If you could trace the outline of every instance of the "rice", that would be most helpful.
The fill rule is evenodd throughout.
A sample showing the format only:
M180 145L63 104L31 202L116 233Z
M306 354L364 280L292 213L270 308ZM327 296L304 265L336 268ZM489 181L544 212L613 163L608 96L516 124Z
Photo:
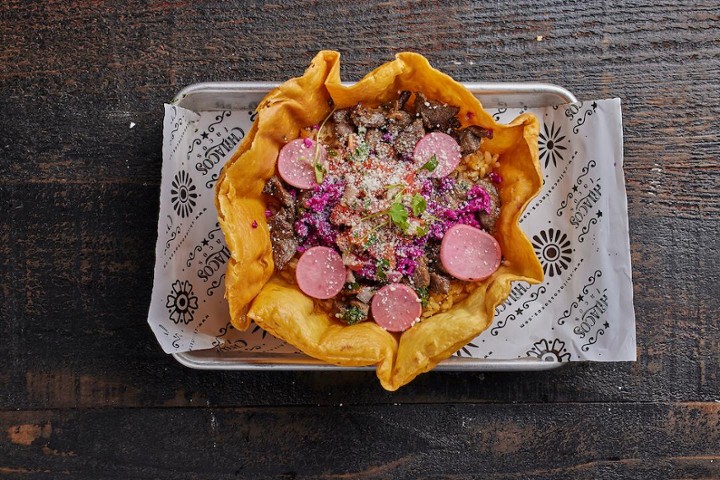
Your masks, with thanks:
M477 288L476 284L469 282L453 281L447 294L438 293L430 295L426 305L423 310L422 314L422 318L428 318L436 314L445 312L449 310L456 304L460 302L466 298Z
M480 150L480 151L464 156L457 168L459 175L470 182L474 182L487 176L491 171L499 166L499 155Z

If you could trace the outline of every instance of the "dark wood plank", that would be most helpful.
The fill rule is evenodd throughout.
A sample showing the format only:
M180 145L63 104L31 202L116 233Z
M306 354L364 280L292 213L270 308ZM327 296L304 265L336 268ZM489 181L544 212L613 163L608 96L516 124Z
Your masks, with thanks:
M180 409L134 409L35 411L0 414L0 473L5 478L105 478L190 479L195 478L370 479L393 478L502 479L599 478L712 478L720 475L720 405L716 403L637 405L565 404L562 413L552 405L483 405L409 406L377 405L364 407L318 408Z
M709 213L718 213L718 202L712 194L717 184L717 138L719 94L715 86L719 45L714 30L720 15L715 4L662 2L651 8L622 4L564 6L542 1L481 8L456 1L442 8L433 4L406 6L368 2L352 9L342 2L252 5L248 4L190 6L132 3L123 9L104 3L70 6L62 2L47 2L29 8L24 1L3 6L3 43L13 46L5 51L0 78L10 92L0 100L0 107L11 115L4 136L14 139L7 154L24 153L29 161L12 163L10 177L23 181L48 179L132 181L157 181L160 105L184 86L202 80L281 80L301 73L316 50L332 45L344 53L346 78L357 78L402 49L421 51L436 65L461 80L543 80L565 85L584 99L618 95L625 102L628 168L640 175L631 179L632 202L655 202L648 210L674 213L679 209L704 209ZM28 114L28 106L43 102L44 114ZM419 29L412 17L423 18L427 26ZM31 136L26 133L43 125L43 134ZM307 30L308 20L317 28ZM336 21L346 17L347 26Z

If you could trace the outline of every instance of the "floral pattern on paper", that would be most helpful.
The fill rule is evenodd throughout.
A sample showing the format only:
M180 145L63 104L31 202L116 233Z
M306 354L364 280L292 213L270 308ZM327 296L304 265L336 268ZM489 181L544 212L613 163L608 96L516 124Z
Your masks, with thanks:
M175 175L171 185L171 202L176 213L183 218L188 217L192 212L196 204L197 195L196 188L189 175L186 171L182 170Z
M570 242L566 234L557 229L552 228L542 231L532 237L532 244L536 254L541 262L545 275L552 277L560 275L564 270L568 269L571 262L571 256L572 250Z
M553 167L557 167L558 160L563 162L564 158L562 152L568 149L559 143L566 139L566 136L562 135L560 125L556 129L554 121L549 129L547 124L544 124L542 130L539 134L538 140L540 160L544 162L544 167L548 168L551 163Z
M565 362L570 361L571 355L565 348L565 342L558 339L550 340L544 339L534 343L532 349L527 352L527 356L539 358L540 360L552 362Z
M167 296L166 305L170 314L169 318L176 324L188 324L193 321L195 312L198 307L198 297L193 293L193 288L189 281L184 281L178 280L172 284L171 293Z

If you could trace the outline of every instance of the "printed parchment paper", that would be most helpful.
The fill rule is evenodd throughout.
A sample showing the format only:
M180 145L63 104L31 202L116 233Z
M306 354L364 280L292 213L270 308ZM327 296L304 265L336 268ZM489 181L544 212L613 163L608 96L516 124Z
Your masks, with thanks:
M546 281L539 285L516 283L506 303L498 307L493 325L454 355L463 357L501 359L536 357L550 361L624 361L636 359L635 326L632 292L626 194L624 185L622 124L619 98L540 108L498 108L490 110L498 121L507 122L526 110L538 116L542 124L539 140L540 154L545 180L543 190L528 208L520 224L531 240L545 272ZM297 350L273 337L254 325L243 333L231 328L224 293L224 274L229 254L218 224L214 201L214 189L221 167L244 137L253 120L253 104L242 110L195 112L173 105L165 105L162 179L154 283L148 321L166 353L208 349L293 353Z

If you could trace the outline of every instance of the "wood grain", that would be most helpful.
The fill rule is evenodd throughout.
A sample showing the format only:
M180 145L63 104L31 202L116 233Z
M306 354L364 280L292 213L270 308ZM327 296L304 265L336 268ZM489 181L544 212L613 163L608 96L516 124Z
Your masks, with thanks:
M564 2L523 0L506 4L458 1L444 2L186 2L182 1L80 2L16 0L0 4L0 310L0 478L391 478L710 478L720 476L718 408L720 397L720 241L720 141L720 8L716 2ZM436 66L462 81L545 81L565 86L581 98L621 97L623 106L626 176L639 357L636 363L572 365L547 373L429 373L395 394L380 390L372 372L202 372L187 370L162 353L146 324L153 270L160 175L162 105L186 85L207 80L282 80L301 73L315 52L325 47L342 51L344 78L355 80L402 49L422 52Z
M668 478L679 474L695 478L710 478L720 475L720 407L717 403L612 405L568 403L560 414L553 405L448 405L444 407L382 405L334 408L279 407L234 409L122 409L79 411L32 411L0 415L0 473L17 473L19 478L127 478L167 479L215 478L305 478L330 479L437 478L453 479L490 478L519 479L582 478L609 479L624 475L639 478ZM34 472L21 471L32 464Z

